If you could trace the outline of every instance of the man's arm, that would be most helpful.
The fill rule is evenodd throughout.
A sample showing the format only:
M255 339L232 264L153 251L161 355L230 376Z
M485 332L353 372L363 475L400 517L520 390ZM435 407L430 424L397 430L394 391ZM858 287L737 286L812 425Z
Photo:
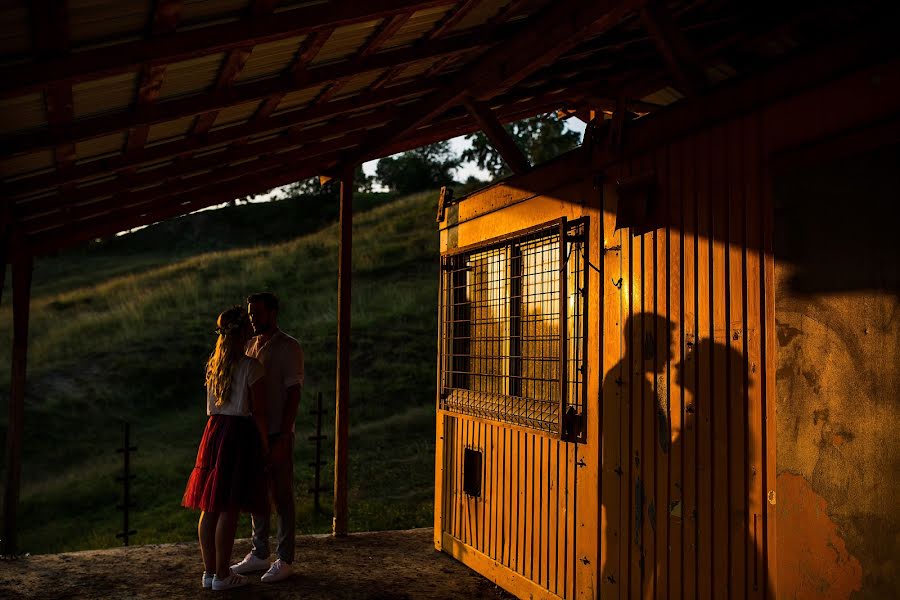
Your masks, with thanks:
M272 453L273 460L283 460L288 454L296 417L298 411L304 375L303 354L298 344L291 359L292 367L291 372L286 377L284 383L287 387L285 400L282 410L282 416L281 425L277 440L273 446Z
M281 429L280 433L283 435L288 435L292 433L300 401L302 385L297 384L288 388L286 392L286 396L282 414Z

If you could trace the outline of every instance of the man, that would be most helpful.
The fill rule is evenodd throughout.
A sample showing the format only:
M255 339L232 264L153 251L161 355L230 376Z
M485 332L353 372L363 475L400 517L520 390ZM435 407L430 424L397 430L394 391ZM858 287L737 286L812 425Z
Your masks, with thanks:
M251 295L247 298L249 316L255 335L248 343L246 353L260 361L266 371L266 393L270 451L269 472L269 492L277 514L277 559L269 565L269 547L270 508L264 513L252 515L252 551L240 562L232 566L233 571L240 574L267 569L261 580L268 583L280 581L291 575L295 551L295 505L293 481L293 460L294 426L304 378L302 349L297 340L280 330L277 325L279 303L275 294L264 292Z

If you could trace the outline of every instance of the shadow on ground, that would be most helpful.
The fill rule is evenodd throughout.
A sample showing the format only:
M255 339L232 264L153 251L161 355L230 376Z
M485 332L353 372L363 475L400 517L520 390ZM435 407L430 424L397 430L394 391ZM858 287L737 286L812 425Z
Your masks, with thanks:
M300 536L297 541L297 571L293 578L277 584L261 584L258 574L251 576L251 584L241 589L214 594L222 598L274 598L396 600L429 599L512 599L510 595L448 556L434 551L431 528L356 534L340 539L324 536ZM12 599L23 598L164 598L172 600L213 596L200 588L201 565L197 543L179 543L35 556L0 563L0 597ZM248 550L249 540L239 540L235 545L235 561Z

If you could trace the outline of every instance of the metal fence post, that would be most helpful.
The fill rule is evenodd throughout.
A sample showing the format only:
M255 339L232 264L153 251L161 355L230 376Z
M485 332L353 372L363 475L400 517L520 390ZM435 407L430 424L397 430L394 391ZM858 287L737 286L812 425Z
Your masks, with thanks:
M123 539L123 546L129 546L129 536L136 535L136 530L129 529L129 510L136 505L131 502L130 489L130 482L135 476L130 473L130 453L136 451L138 447L130 445L130 424L124 421L124 442L123 447L115 451L123 454L123 474L116 477L116 481L122 481L123 485L123 501L121 505L117 505L117 510L123 511L123 527L122 532L116 534L116 537Z

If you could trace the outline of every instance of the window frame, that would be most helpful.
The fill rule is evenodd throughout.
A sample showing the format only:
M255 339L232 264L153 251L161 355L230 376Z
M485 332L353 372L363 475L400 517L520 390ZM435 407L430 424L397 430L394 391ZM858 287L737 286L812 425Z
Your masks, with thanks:
M589 250L589 218L583 217L572 220L563 217L444 252L441 256L438 321L438 409L520 426L568 441L586 442L588 298L589 272L587 258ZM554 342L559 363L557 410L553 422L525 416L512 416L499 408L509 409L511 403L544 403L553 408L552 391L547 399L522 396L524 359L520 348L527 338L522 327L524 302L522 294L523 279L527 276L523 266L521 247L532 240L540 241L542 233L548 240L557 242L559 254L556 265L565 265L565 276L559 266L555 289L558 296L557 318L559 338ZM465 278L471 267L459 268L460 258L505 249L508 270L518 261L517 272L500 281L505 290L507 334L498 341L508 347L504 361L502 392L472 390L472 377L478 377L469 371L467 362L477 358L472 353L473 311L470 300L460 301L460 294L467 295ZM462 394L482 396L482 406L453 404L453 394ZM576 305L570 314L569 306L569 278L582 285L575 291ZM581 321L575 324L581 330L569 336L569 321L572 317ZM569 355L570 340L575 350L575 365ZM579 398L569 398L570 389L578 393ZM449 312L463 310L463 318Z

